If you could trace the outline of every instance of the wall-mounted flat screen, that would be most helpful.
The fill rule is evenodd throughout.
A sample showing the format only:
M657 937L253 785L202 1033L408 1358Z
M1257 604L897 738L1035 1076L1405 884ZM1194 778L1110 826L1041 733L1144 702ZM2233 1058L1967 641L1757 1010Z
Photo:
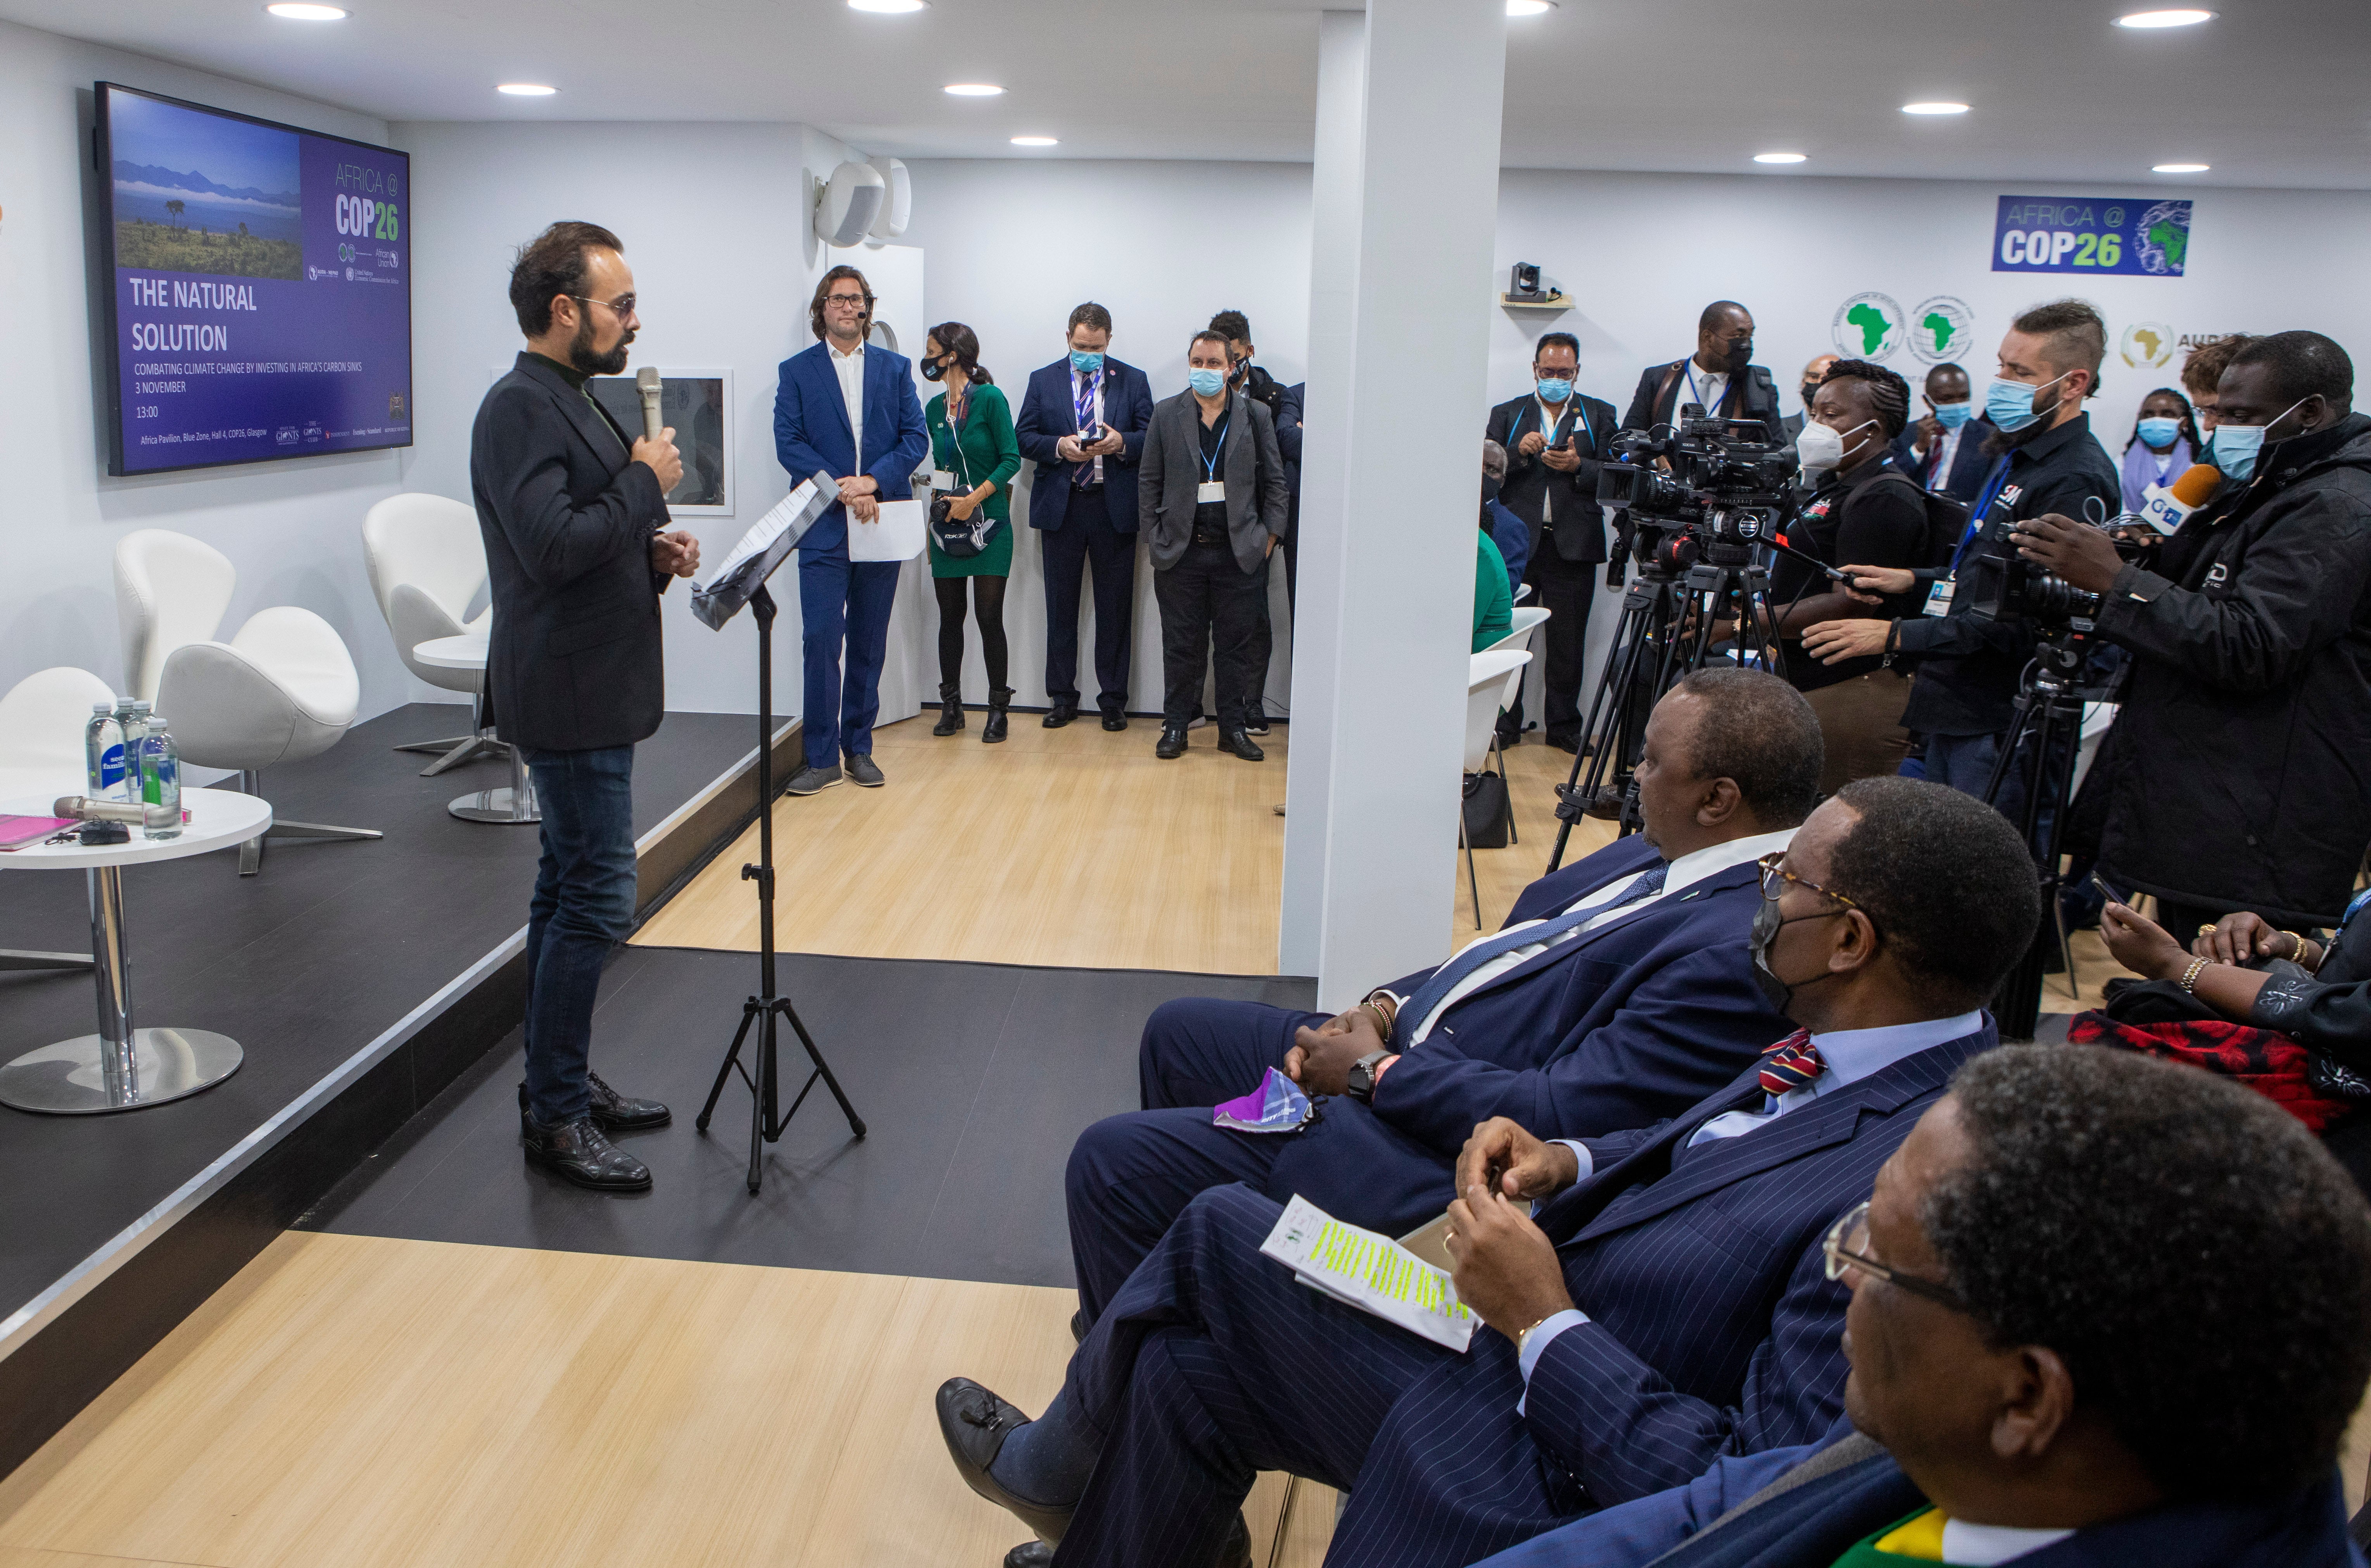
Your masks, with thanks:
M126 475L411 444L411 197L408 154L100 83L97 84L98 157L107 199L110 473Z

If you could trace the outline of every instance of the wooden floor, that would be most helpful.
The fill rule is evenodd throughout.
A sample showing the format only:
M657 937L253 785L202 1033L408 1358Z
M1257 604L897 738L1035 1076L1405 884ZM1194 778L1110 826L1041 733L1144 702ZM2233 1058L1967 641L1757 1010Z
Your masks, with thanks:
M868 1564L991 1568L1026 1531L957 1480L936 1429L931 1394L947 1376L972 1375L1033 1411L1053 1395L1070 1351L1070 1291L291 1232L283 1237L0 1487L0 1568L171 1563L216 1568L536 1568L587 1562L825 1568ZM1335 1494L1303 1482L1277 1568L1314 1568L1331 1534ZM1283 1478L1264 1476L1248 1510L1261 1563L1274 1540Z
M889 782L880 790L844 786L776 805L777 940L784 950L839 955L1257 974L1277 971L1287 724L1261 741L1268 760L1250 765L1215 749L1215 731L1192 731L1186 757L1164 762L1152 755L1157 726L1141 720L1113 734L1088 720L1047 732L1033 715L1016 715L1008 743L982 745L977 712L959 736L933 737L924 717L877 731L875 755ZM634 938L640 944L752 951L758 946L757 902L739 868L757 855L755 828L711 864ZM1522 886L1543 871L1553 839L1553 793L1571 758L1533 742L1509 758L1521 845L1475 854L1486 922L1495 929ZM1462 857L1448 940L1468 940L1475 929ZM1612 836L1594 823L1575 834L1574 859Z

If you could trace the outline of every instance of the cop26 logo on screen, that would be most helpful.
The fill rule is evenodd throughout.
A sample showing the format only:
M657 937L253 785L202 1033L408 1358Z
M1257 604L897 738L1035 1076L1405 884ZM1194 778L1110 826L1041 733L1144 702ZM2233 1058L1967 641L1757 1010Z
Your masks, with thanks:
M2062 198L2004 195L1998 199L1992 263L1995 271L2076 273L2179 277L2185 273L2192 205L2190 200Z

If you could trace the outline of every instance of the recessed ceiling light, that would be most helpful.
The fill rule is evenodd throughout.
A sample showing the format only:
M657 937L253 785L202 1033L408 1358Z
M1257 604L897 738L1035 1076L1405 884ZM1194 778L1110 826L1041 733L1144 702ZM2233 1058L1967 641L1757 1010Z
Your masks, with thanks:
M1799 164L1807 161L1807 156L1799 153L1790 152L1765 152L1753 155L1752 162L1768 165L1787 165Z
M1012 145L1027 147L1046 147L1058 145L1058 141L1055 137L1041 135L1017 135L1010 138Z
M1947 116L1970 112L1970 106L1964 103L1947 101L1920 101L1902 105L1902 113L1926 116Z
M558 89L549 85L527 83L506 83L499 86L497 91L506 95L523 97L543 97L554 95Z
M2212 166L2203 163L2167 163L2152 166L2152 172L2166 174L2190 174L2208 171Z
M954 84L946 86L943 90L950 95L963 97L990 97L1001 95L1005 90L1001 86L973 83L969 84Z
M863 12L888 14L907 14L927 8L927 0L847 0L850 8Z
M2128 14L2115 18L2115 26L2136 29L2150 29L2186 27L2203 23L2215 17L2216 12L2202 9L2166 9Z
M344 19L350 15L345 9L332 5L296 3L293 0L265 6L267 12L278 17L305 21L333 21Z
M1541 15L1556 8L1555 0L1506 0L1505 14L1509 17L1530 17Z

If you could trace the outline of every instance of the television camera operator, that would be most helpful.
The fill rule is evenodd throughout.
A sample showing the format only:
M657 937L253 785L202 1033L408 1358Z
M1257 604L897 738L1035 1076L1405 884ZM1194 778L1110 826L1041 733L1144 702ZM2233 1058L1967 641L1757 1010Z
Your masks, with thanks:
M1998 370L1985 395L1985 417L1996 428L1985 445L1993 459L1968 528L1946 568L1915 571L1849 562L1845 570L1871 592L1892 595L1927 587L1925 614L1889 620L1838 619L1808 628L1803 637L1805 653L1831 665L1875 655L1908 655L1916 660L1916 675L1902 723L1926 737L1926 777L1978 796L1988 787L2026 667L2048 628L1997 593L2016 555L2013 525L2046 514L2084 517L2088 510L2104 521L2119 511L2121 476L2091 432L2083 401L2095 393L2106 344L2106 325L2093 306L2069 298L2039 306L2016 317L1998 352ZM2025 769L2012 768L1995 803L2015 821L2022 815Z
M2146 560L2125 561L2104 534L2058 514L2021 521L2015 536L2020 556L2099 599L2097 631L2132 654L2121 714L2098 766L2109 799L2099 859L2108 880L2157 896L2162 923L2180 937L2241 909L2286 929L2339 923L2371 836L2371 417L2352 411L2353 365L2341 346L2319 333L2289 330L2253 340L2237 353L2218 381L2213 452L2228 482Z

